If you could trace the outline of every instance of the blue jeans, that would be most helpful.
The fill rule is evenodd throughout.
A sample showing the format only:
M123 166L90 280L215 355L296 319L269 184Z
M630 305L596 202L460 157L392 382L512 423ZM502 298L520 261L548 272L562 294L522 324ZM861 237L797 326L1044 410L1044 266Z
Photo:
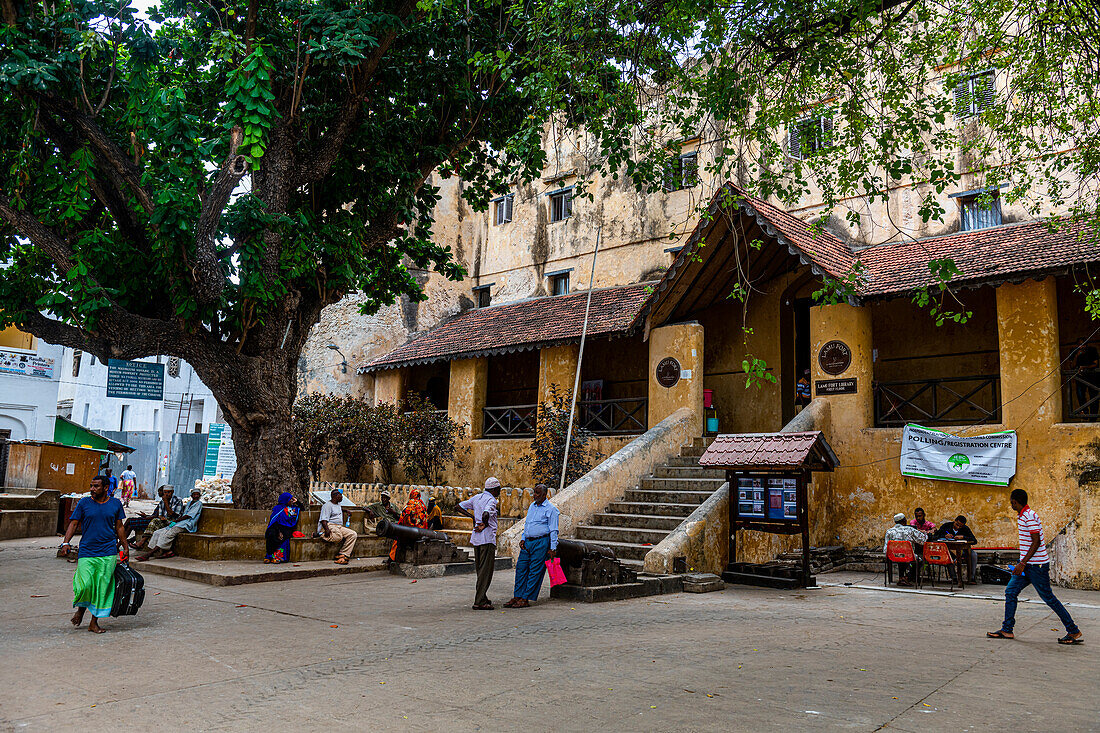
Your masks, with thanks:
M524 540L524 547L521 551L516 565L515 578L514 597L532 601L536 601L542 584L550 541L549 534L538 538Z
M1055 596L1052 590L1049 575L1049 563L1039 564L1029 564L1025 566L1024 574L1012 576L1006 588L1005 595L1005 615L1002 630L1009 633L1013 631L1018 597L1021 591L1026 588L1029 584L1033 585L1040 598L1055 612L1065 627L1068 634L1077 634L1079 630L1067 610Z

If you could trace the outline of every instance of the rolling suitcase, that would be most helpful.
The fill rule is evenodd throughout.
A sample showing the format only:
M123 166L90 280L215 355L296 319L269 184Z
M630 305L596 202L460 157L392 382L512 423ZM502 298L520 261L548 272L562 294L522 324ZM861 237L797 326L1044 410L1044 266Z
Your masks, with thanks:
M145 593L143 577L126 563L119 563L115 570L115 593L110 616L115 617L127 615L135 615L144 601Z

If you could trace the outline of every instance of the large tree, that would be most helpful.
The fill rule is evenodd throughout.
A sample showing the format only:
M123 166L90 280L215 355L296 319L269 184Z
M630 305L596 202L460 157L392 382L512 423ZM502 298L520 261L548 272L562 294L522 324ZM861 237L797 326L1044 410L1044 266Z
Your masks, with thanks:
M457 0L284 0L258 2L168 0L142 19L126 0L33 2L2 0L0 12L0 261L8 260L0 288L0 325L13 324L46 340L107 358L130 359L165 353L185 358L210 388L233 430L239 466L232 485L237 505L257 508L288 485L302 487L307 475L295 448L291 416L300 351L323 308L351 292L363 294L367 308L423 296L406 265L433 268L452 278L463 276L446 247L432 240L433 176L462 176L466 200L482 208L491 193L540 174L545 160L540 134L552 116L583 124L614 169L624 165L629 130L640 118L633 81L675 61L669 50L682 43L691 28L662 25L664 16L631 2Z

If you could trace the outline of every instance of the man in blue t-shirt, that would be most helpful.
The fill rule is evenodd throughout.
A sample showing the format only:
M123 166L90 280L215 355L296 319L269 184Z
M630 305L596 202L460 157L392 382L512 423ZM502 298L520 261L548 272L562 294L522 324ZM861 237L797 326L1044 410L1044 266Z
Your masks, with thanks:
M87 629L94 633L104 633L97 620L110 615L114 599L114 572L119 559L125 562L129 557L123 526L125 515L121 502L108 495L108 477L100 475L92 479L90 486L90 496L81 499L71 515L62 546L66 553L79 524L82 534L79 547L77 569L73 581L75 613L70 622L79 627L87 610L91 610L92 618Z
M118 485L118 478L112 475L112 468L105 468L104 474L108 482L108 498L114 498Z

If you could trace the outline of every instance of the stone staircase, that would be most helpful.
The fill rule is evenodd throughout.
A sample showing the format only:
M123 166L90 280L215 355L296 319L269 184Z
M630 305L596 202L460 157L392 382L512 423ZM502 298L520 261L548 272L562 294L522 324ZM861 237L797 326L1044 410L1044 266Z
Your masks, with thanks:
M655 467L653 475L644 478L639 486L626 492L623 500L610 503L605 512L594 515L591 524L576 527L576 538L610 547L625 565L640 570L646 554L680 524L725 482L725 470L700 467L697 461L713 438L695 438L692 444L681 447L680 456L671 458L666 464Z

